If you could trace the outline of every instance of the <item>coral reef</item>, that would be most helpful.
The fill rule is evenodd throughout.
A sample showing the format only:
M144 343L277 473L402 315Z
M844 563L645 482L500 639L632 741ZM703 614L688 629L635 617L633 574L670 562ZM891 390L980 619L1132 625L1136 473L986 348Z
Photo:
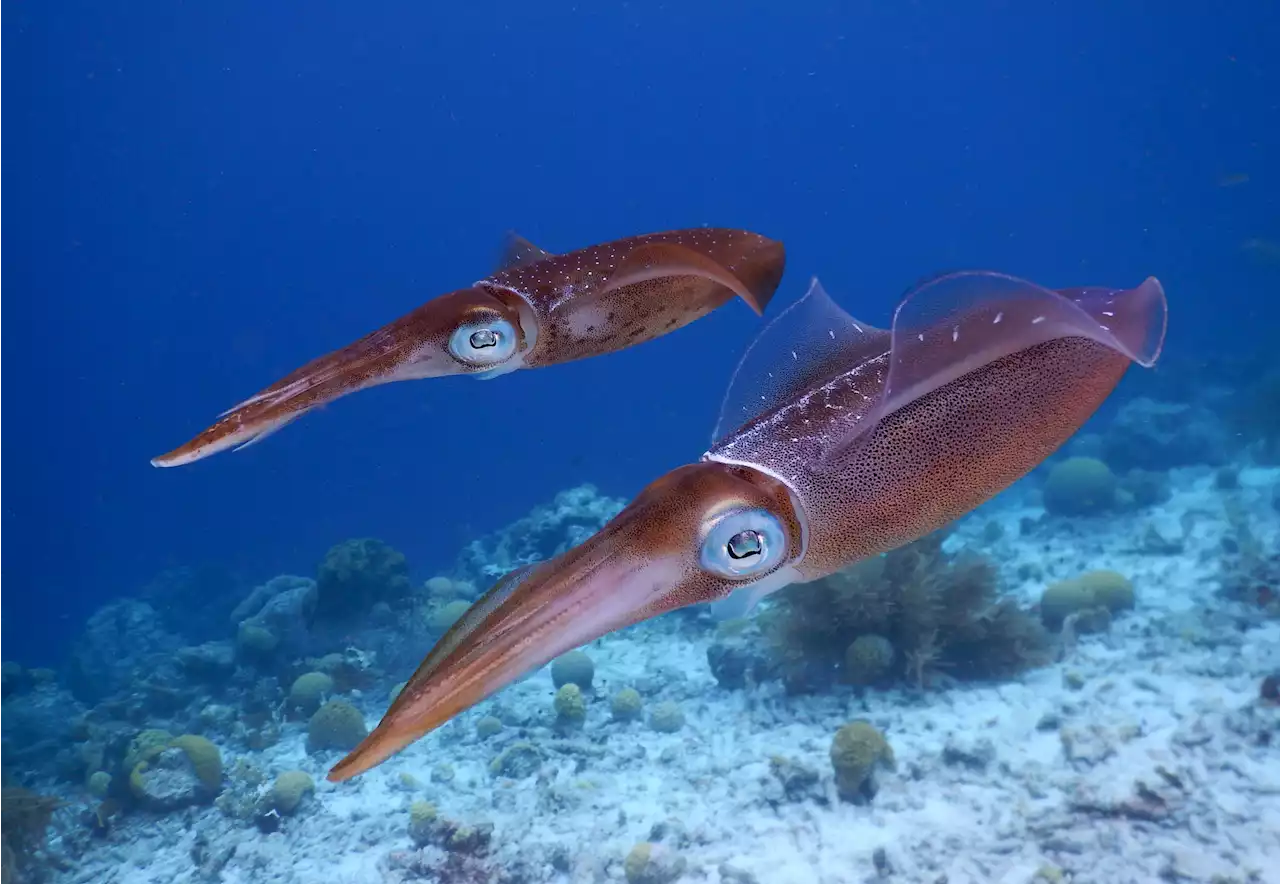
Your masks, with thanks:
M854 803L863 804L874 798L878 788L877 775L882 768L892 769L895 765L895 756L883 733L868 722L859 720L850 723L839 729L833 738L829 753L835 776L837 792L841 799Z
M218 638L225 634L224 624L242 588L240 579L224 567L214 564L205 564L198 566L185 566L167 569L156 575L138 591L138 599L152 607L160 617L164 628L194 643L199 643Z
M253 589L232 612L231 617L239 632L238 643L252 654L264 656L274 653L287 657L304 654L311 646L312 628L318 600L317 582L309 578L282 574Z
M1280 553L1260 540L1253 529L1248 515L1238 499L1229 496L1224 502L1224 512L1230 531L1223 537L1223 564L1220 593L1225 597L1245 604L1268 617L1280 617Z
M630 687L625 687L618 691L611 700L611 713L614 719L621 721L632 721L637 720L642 716L643 700L638 691Z
M580 650L574 650L566 653L557 658L552 662L551 669L553 683L558 689L568 684L574 684L583 691L589 692L592 688L595 668L590 656Z
M433 634L439 636L448 631L467 611L470 607L470 603L463 600L453 600L429 608L426 619L428 630Z
M315 786L312 777L304 771L293 770L280 773L273 782L267 799L273 809L285 815L293 815L306 797L314 794Z
M889 553L859 563L825 579L780 591L778 604L758 618L788 690L799 693L825 688L841 677L855 683L865 683L872 672L874 682L890 678L922 688L944 674L957 680L1006 677L1049 660L1050 639L1035 617L1011 599L998 597L995 567L990 560L970 553L951 555L942 550L947 531L943 529Z
M1116 506L1117 480L1108 465L1097 458L1083 457L1072 457L1051 466L1046 478L1043 492L1045 509L1051 515L1074 516L1095 516L1108 512Z
M166 629L160 616L149 604L135 599L124 598L104 605L90 617L80 638L74 645L66 669L67 682L76 698L92 704L143 679L142 674L154 665L158 658L167 657L184 644L180 638Z
M289 704L295 710L307 716L314 714L321 704L334 690L334 679L326 673L313 671L305 673L294 680L289 692Z
M687 864L686 859L665 845L646 841L638 843L628 852L624 864L624 874L628 884L672 884L684 875Z
M871 634L857 636L846 651L844 675L847 681L853 685L868 686L883 682L891 673L895 657L895 652L892 642L883 636Z
M315 617L316 581L286 576L262 583L231 607L219 601L220 634L169 628L144 601L113 602L78 650L84 663L113 654L87 708L64 688L68 680L97 674L4 664L4 759L36 797L30 838L5 780L4 873L16 884L93 884L108 880L259 880L298 884L320 879L466 882L627 881L631 884L837 880L1251 880L1280 857L1266 824L1277 814L1280 697L1275 666L1279 513L1272 502L1280 476L1247 463L1164 472L1137 465L1115 477L1112 506L1087 518L1045 517L1034 480L974 518L836 575L772 595L754 618L718 623L702 608L638 625L563 655L351 783L323 782L332 755L353 746L433 639L428 618L475 597L472 583L440 575L398 597L365 596L364 608L331 622ZM1106 441L1101 435L1072 446L1075 457L1098 457ZM925 694L962 678L965 689ZM123 623L143 629L137 649ZM501 556L523 542L512 531ZM1096 638L1115 616L1123 626Z
M476 721L476 734L479 739L484 740L497 735L504 729L503 723L498 717L491 715L487 715Z
M1230 440L1223 424L1210 410L1201 405L1185 402L1158 401L1147 398L1136 398L1124 403L1116 414L1104 436L1102 457L1113 469L1126 470L1133 468L1161 471L1197 464L1219 465L1226 460L1231 450Z
M346 540L331 548L318 567L316 617L333 620L354 615L366 615L377 602L398 602L410 592L407 563L403 555L382 541L370 538Z
M311 716L308 726L307 747L309 752L328 750L351 751L368 733L362 714L346 700L329 700Z
M5 785L0 791L0 883L9 884L17 880L19 876L37 864L53 814L62 804L55 798L39 795L32 791L21 787Z
M1041 619L1049 629L1061 629L1067 618L1096 610L1106 611L1105 618L1108 623L1111 615L1134 608L1135 594L1132 582L1121 574L1108 570L1097 570L1087 572L1071 579L1056 582L1047 586L1041 596L1040 607Z
M457 561L456 568L459 577L486 588L497 578L520 566L548 559L580 543L598 530L624 507L625 501L601 496L595 486L583 485L560 493L549 504L536 507L526 516L496 533L477 539L464 548Z
M650 713L649 726L652 730L662 733L676 733L685 726L685 717L684 712L679 703L671 700L666 700L655 705Z
M582 691L576 683L565 683L557 691L554 698L554 706L557 724L563 728L576 728L582 725L586 717L586 706Z

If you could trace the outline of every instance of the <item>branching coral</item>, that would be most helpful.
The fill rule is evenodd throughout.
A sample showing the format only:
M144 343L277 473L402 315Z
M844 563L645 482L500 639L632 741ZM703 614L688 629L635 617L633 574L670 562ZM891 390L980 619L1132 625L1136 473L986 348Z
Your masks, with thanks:
M792 587L780 593L780 604L761 622L790 690L799 692L819 687L847 666L851 644L866 636L877 636L894 647L893 661L884 667L884 678L924 688L942 671L960 680L1004 677L1049 660L1049 638L1035 617L1011 600L998 598L996 570L990 559L970 554L952 556L941 550L946 531L939 531L885 555L861 562L825 579ZM857 683L866 683L866 678L852 678Z
M54 811L61 805L57 799L41 796L25 788L5 786L0 792L0 883L7 884L19 880L18 875L31 864L43 844Z
M1224 502L1224 511L1230 530L1223 542L1224 550L1221 577L1221 593L1228 598L1256 607L1269 616L1280 616L1280 554L1269 549L1253 532L1245 508L1236 497L1228 497Z
M23 788L6 787L0 789L0 833L14 841L29 839L36 842L42 841L54 813L62 804L55 798L47 798Z

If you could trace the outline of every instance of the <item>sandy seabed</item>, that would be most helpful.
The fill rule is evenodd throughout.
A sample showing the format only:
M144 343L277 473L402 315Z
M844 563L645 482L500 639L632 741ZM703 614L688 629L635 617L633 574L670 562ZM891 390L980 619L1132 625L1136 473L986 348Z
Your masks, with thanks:
M656 839L659 852L684 864L680 881L726 884L842 884L873 881L1024 884L1035 882L1280 881L1280 745L1272 744L1280 711L1259 701L1259 681L1280 668L1280 626L1217 596L1224 520L1184 514L1222 511L1221 497L1206 469L1175 472L1173 500L1147 515L1103 522L1074 522L1021 539L1019 519L1040 512L998 503L959 528L951 543L973 539L991 517L1009 524L992 551L1006 580L1025 562L1036 562L1044 578L1010 590L1031 599L1046 582L1109 567L1132 577L1139 603L1104 635L1083 637L1057 662L1006 684L787 698L776 683L736 692L718 688L708 667L706 634L670 617L592 643L598 689L581 732L535 739L544 757L538 774L521 779L494 778L488 765L513 735L479 740L473 724L496 709L527 707L550 719L551 677L539 671L351 784L331 785L322 778L337 754L307 755L302 730L290 729L279 744L249 757L268 772L299 768L315 776L317 793L270 835L231 821L213 807L129 820L55 884L145 884L171 882L378 884L407 881L599 882L624 880L623 859L636 843ZM508 878L438 874L439 848L416 848L408 835L408 806L419 799L433 801L443 817L494 826L486 867L508 869ZM856 717L882 728L896 755L896 769L879 777L879 792L868 806L837 801L828 753L834 731ZM679 700L688 721L672 735L609 719L608 693L639 682L657 698ZM1245 470L1239 493L1259 539L1275 549L1280 520L1267 495L1278 471ZM1170 537L1191 528L1178 555L1144 555L1137 540L1150 523ZM819 775L801 791L784 789L771 758Z

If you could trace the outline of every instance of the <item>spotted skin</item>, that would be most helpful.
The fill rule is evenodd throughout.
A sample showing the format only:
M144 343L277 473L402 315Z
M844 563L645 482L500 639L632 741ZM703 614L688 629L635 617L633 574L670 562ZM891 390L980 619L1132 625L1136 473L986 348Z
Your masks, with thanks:
M1090 288L1048 292L1007 276L984 274L945 287L929 302L935 282L912 294L924 309L899 313L892 333L874 329L850 345L861 357L852 368L808 389L745 424L706 454L705 459L752 466L782 480L801 500L809 531L807 552L797 568L806 581L825 576L855 561L910 542L966 513L1025 475L1075 433L1110 394L1132 361L1153 365L1164 339L1166 309L1163 292L1153 279L1126 293Z
M976 507L1026 473L1069 438L1107 397L1132 361L1154 364L1164 337L1165 297L1153 279L1133 291L1083 297L981 278L1004 291L1006 300L924 297L899 308L892 333L848 323L856 332L844 348L853 361L837 369L831 348L813 347L825 375L797 371L802 384L722 439L698 463L682 466L655 481L592 538L561 555L497 584L426 659L372 733L327 775L340 782L366 771L525 673L596 637L674 609L746 593L754 599L790 584L820 578L856 561L911 541ZM778 358L799 358L791 348Z
M178 466L259 441L312 409L359 390L391 382L454 375L490 377L522 368L542 367L614 352L672 332L739 296L761 314L779 285L786 260L782 244L749 231L703 228L632 237L560 255L550 255L523 241L509 252L508 266L470 287L439 297L347 346L320 357L236 406L186 444L151 460L156 467ZM499 329L505 348L482 354L489 361L465 361L452 348L455 334L462 328Z
M853 562L901 546L969 512L1029 472L1079 429L1111 392L1129 365L1128 358L1083 337L1054 340L1001 359L889 414L869 431L864 445L837 473L814 469L824 450L825 417L831 408L847 409L846 417L870 411L884 382L888 354L875 358L802 402L770 415L709 452L708 459L753 464L780 478L801 497L809 531L808 549L798 568L805 581L823 577Z
M664 258L678 265L681 248L710 259L741 284L761 313L781 280L786 257L781 244L750 232L726 229L704 228L644 235L604 244L496 274L479 285L511 291L531 306L538 328L536 344L524 362L529 367L560 363L615 351L659 337L701 318L735 297L735 292L708 276L692 274L660 275L613 289L619 271L638 269L631 263L639 250L649 248L661 269ZM666 253L653 247L676 247Z

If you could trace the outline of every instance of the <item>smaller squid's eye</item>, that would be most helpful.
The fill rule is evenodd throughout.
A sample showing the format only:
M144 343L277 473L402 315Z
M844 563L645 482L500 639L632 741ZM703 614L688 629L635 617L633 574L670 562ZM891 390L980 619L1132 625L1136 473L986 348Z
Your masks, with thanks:
M495 347L500 341L500 335L491 329L483 329L470 334L468 339L470 347L477 350L485 348Z
M450 353L461 362L469 366L484 367L494 366L506 361L514 354L517 343L517 336L510 322L496 317L493 321L467 323L458 327L451 336L449 343Z
M700 556L700 564L707 570L729 578L759 576L780 564L787 552L787 536L782 523L767 510L755 508L731 511L712 523L705 533Z

